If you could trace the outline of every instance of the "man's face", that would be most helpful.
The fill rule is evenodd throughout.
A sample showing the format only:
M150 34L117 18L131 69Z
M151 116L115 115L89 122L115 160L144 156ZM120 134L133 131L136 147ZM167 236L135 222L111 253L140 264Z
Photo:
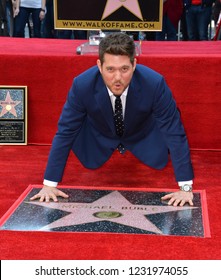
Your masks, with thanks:
M102 66L100 60L96 61L99 68L101 74L106 85L111 91L114 95L120 96L123 92L128 86L132 78L132 76L136 66L136 59L134 59L134 64L132 64L128 56L124 55L117 55L105 54L104 57L104 61Z

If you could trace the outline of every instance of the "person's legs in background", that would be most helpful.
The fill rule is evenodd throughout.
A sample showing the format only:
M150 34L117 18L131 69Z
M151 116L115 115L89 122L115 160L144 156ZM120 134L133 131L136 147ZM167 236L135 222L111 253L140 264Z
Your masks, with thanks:
M212 7L203 7L199 12L197 15L197 22L199 38L200 41L204 41L208 40L208 27L211 21L212 9Z
M14 23L14 37L25 37L25 28L27 21L28 23L30 13L30 9L28 8L20 7L20 10L18 14L15 18Z
M198 7L200 6L195 6L193 5L191 6L185 10L186 18L186 24L187 28L188 40L192 41L196 41L200 39L199 38L197 28L197 19Z
M33 34L35 38L41 38L41 26L42 22L39 17L41 10L42 9L33 8L31 12L32 12L33 29Z
M177 30L170 20L168 16L166 15L165 14L163 18L163 22L162 31L160 32L156 32L156 41L165 41L163 40L172 41L177 41Z

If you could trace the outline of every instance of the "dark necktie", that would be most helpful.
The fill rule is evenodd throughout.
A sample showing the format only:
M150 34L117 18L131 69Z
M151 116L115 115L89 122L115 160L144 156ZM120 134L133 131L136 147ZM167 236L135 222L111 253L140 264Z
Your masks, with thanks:
M124 128L123 115L122 104L120 96L116 96L115 103L114 122L115 121L116 134L121 137L122 136L124 132Z

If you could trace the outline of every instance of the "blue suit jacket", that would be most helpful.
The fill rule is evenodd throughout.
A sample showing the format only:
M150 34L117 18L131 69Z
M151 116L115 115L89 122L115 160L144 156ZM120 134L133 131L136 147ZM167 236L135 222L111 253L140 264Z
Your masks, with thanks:
M71 148L85 167L94 169L99 167L109 159L120 142L139 159L147 165L157 169L164 168L168 161L168 150L170 154L174 169L176 180L179 181L191 180L193 177L193 173L188 144L184 129L180 119L180 115L173 98L171 92L162 76L149 68L138 64L132 78L128 91L124 121L125 125L125 130L124 135L120 138L116 135L113 116L113 110L108 92L97 66L91 68L75 78L69 93L58 123L58 130L54 138L45 174L45 179L58 182L61 181L66 162Z

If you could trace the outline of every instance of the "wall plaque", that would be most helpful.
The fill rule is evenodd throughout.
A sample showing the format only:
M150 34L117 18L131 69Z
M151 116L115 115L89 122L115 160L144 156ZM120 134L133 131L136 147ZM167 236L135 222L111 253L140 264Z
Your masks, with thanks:
M91 1L85 0L54 0L54 4L55 28L58 29L87 30L110 30L133 31L162 31L162 20L163 0L89 0Z
M0 86L0 145L26 145L27 143L27 86Z

